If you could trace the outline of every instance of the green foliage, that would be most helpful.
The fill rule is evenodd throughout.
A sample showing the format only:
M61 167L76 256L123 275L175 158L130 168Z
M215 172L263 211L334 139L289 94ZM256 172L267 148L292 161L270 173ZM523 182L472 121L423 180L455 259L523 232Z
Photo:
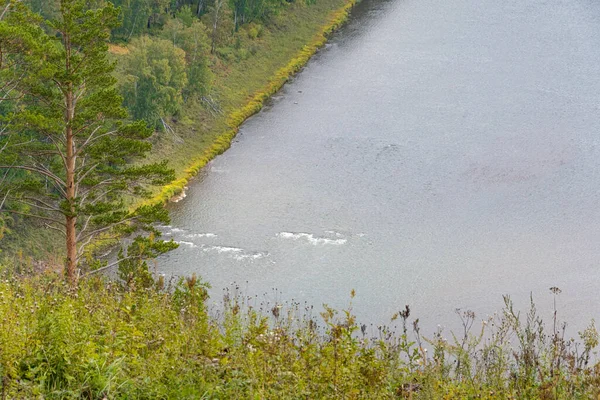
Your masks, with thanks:
M0 116L5 124L10 120L10 115L16 111L21 94L19 90L28 76L43 68L40 55L49 50L49 42L40 26L41 19L20 3L9 0L0 0L0 52L2 56L0 60ZM6 176L0 178L0 183L6 181ZM0 132L0 137L5 135Z
M168 129L167 120L171 117L179 114L183 106L185 97L194 96L198 97L208 93L212 76L208 65L209 41L205 26L191 14L189 8L182 8L177 17L169 18L160 33L161 38L145 36L132 40L130 46L131 50L125 59L123 70L126 76L122 89L125 99L125 104L135 119L144 119L154 127Z
M183 105L183 91L189 82L186 71L186 52L175 46L168 40L144 36L131 42L131 51L125 62L125 71L127 75L127 81L123 87L125 103L134 118L146 120L154 126L159 127L166 117L177 114Z
M196 20L197 22L197 15L194 14L190 5L183 5L175 14L176 19L180 20L186 27L190 27Z
M264 28L263 26L259 24L251 23L250 25L249 23L247 30L247 34L249 38L254 40L255 39L262 37L264 33Z
M229 3L234 15L235 30L237 31L240 26L244 24L256 21L268 22L273 16L277 14L279 10L285 3L285 1L279 0L229 0Z
M59 4L59 0L26 0L25 3L32 11L38 14L47 19L53 19L58 17Z
M0 194L3 199L1 211L37 219L64 235L66 240L67 270L70 279L74 279L76 265L83 257L85 246L101 234L108 232L131 232L138 228L148 227L147 216L138 210L130 210L124 200L125 196L148 196L148 186L164 184L173 179L173 172L163 163L132 165L131 161L143 159L152 146L147 140L152 134L143 121L124 124L128 112L121 106L122 100L115 87L116 80L112 75L115 65L107 59L109 31L117 25L118 10L110 4L101 8L88 9L89 3L83 0L61 0L58 19L46 21L45 30L53 34L46 36L38 26L36 42L28 47L27 57L35 61L35 68L19 68L22 78L12 90L19 95L19 109L4 115L2 120L4 135L0 136L0 169L6 182L0 187ZM154 218L159 221L167 221L166 213L155 210ZM5 82L12 83L4 73ZM23 56L15 57L19 61Z
M126 252L121 250L119 254L118 272L118 276L127 288L133 290L142 288L147 289L154 285L154 280L148 266L147 259L153 259L162 254L177 248L177 244L172 241L167 242L156 239L153 234L147 237L137 236L128 247Z
M117 285L107 285L96 279L85 282L75 291L64 285L59 278L50 276L31 282L4 281L0 286L0 320L4 321L0 330L0 371L2 375L0 392L9 398L54 398L58 399L97 398L173 398L180 382L189 393L198 393L202 388L202 377L193 378L189 369L184 377L178 377L181 356L194 358L210 355L211 342L197 341L197 337L208 337L212 328L203 314L202 289L200 285L192 290L187 286L176 289L177 296L151 291L122 292ZM193 361L184 367L193 367L198 361ZM14 323L6 324L8 318Z
M128 41L133 37L147 33L155 27L160 27L165 17L165 13L169 8L170 0L112 0L112 3L121 10L121 24L113 29L113 36L119 39Z
M185 52L186 70L188 82L184 89L186 95L204 95L209 92L212 79L212 74L209 67L209 44L208 31L202 22L196 19L191 20L188 24L178 13L178 17L169 19L161 32L161 36L166 39L172 41L173 45L180 48Z
M0 283L0 392L5 398L94 399L216 398L233 399L363 399L500 398L559 399L596 398L600 392L600 366L590 360L600 336L593 324L580 334L581 343L565 339L560 330L546 329L533 306L523 320L507 298L503 313L484 321L479 329L474 313L462 312L463 331L448 341L440 331L428 339L423 337L408 307L392 318L401 322L400 331L384 326L369 328L356 322L351 307L341 313L325 306L319 322L312 307L258 301L235 290L226 291L220 313L211 317L206 309L207 286L193 276L171 287L162 280L148 288L121 285L94 278L84 281L75 289L66 285L58 276L44 275L34 279L18 280L5 275Z
M163 26L173 15L182 21L189 27L194 19L199 18L207 12L208 8L213 2L209 0L111 0L111 2L121 9L121 18L122 24L113 31L113 37L118 40L123 41L128 41L135 37L159 32Z

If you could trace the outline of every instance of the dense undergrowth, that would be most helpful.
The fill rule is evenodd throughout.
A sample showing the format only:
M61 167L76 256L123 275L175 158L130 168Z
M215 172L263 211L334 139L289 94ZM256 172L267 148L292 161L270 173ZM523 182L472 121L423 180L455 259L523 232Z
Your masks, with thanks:
M65 284L62 277L47 274L31 278L16 278L5 274L0 283L0 399L117 399L275 399L512 398L547 399L596 398L600 392L600 367L591 361L598 342L598 334L593 325L580 334L578 341L566 340L562 329L551 322L549 329L537 317L534 305L526 315L517 314L508 298L503 312L482 324L471 312L461 313L464 331L446 341L441 331L426 339L407 308L392 317L400 328L395 332L384 326L372 332L357 323L350 308L340 313L326 307L321 314L310 307L264 303L231 291L224 295L222 312L207 312L207 287L193 277L172 286L161 281L149 290L133 290L96 278L85 280L75 289Z

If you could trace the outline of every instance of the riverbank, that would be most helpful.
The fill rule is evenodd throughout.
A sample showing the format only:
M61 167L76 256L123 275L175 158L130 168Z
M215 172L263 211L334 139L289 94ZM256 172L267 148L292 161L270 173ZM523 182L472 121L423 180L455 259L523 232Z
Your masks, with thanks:
M191 109L186 112L188 121L176 124L176 133L183 136L183 142L178 145L164 140L159 143L151 159L167 158L176 170L177 180L166 186L149 201L165 203L183 193L187 184L206 164L229 148L241 125L244 121L261 110L267 100L280 89L292 76L298 72L327 41L328 36L345 23L357 0L325 1L305 7L299 12L290 12L288 16L296 17L287 19L287 24L264 38L261 44L262 50L257 50L253 58L243 61L228 69L218 69L215 86L222 91L217 93L218 103L223 105L223 113L214 119L197 109L198 104L190 104ZM202 114L198 121L204 128L199 135L191 117L195 112ZM332 9L323 17L323 10ZM190 143L194 138L199 139L198 143Z

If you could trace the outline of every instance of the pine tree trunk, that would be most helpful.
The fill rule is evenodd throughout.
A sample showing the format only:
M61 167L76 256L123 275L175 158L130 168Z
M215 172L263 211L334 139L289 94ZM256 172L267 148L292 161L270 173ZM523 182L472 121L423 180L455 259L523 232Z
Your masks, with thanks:
M76 233L76 217L67 217L66 222L66 240L67 254L66 275L67 281L73 285L77 284L77 256Z
M67 201L69 205L69 212L66 218L66 247L67 253L66 278L71 284L75 284L77 280L76 272L77 264L76 218L75 199L76 195L75 188L75 166L74 141L71 123L74 114L73 95L72 91L67 91L66 98L67 109L65 114L66 116L66 143L67 147L66 156L66 191Z
M65 93L65 103L66 107L65 114L66 169L66 199L69 209L66 215L66 249L67 253L66 268L66 277L68 282L74 286L77 282L77 263L76 212L75 202L76 194L75 169L76 162L75 145L75 141L72 124L75 114L75 100L73 86L72 82L69 82ZM66 61L66 67L67 73L71 72L70 57L71 59L71 44L68 35L65 35Z

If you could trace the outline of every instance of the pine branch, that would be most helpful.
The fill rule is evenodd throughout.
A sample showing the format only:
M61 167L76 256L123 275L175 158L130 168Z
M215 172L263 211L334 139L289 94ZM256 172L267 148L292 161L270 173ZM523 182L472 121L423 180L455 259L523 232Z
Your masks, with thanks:
M0 201L0 212L2 212L2 208L4 205L10 193L10 190L8 190L5 195L2 201L1 203Z
M3 213L8 213L20 215L28 217L33 218L39 219L58 224L62 226L66 225L65 224L64 222L57 220L53 218L43 216L35 214L31 214L9 209L0 209L0 213L5 212Z
M105 266L89 272L81 276L82 279L95 274L102 271L106 270L119 264L120 262L139 257L137 256L127 256Z
M118 226L135 220L139 218L135 215L134 217L126 218L122 220L118 221L97 229L86 234L81 236L80 240L84 240L88 238L88 237L92 237L97 235L101 233L112 229Z
M90 221L91 221L92 217L93 216L88 216L83 226L77 236L76 239L79 243L79 241L81 237L85 232L86 231Z
M48 224L44 224L45 227L50 229L55 230L59 232L64 236L66 237L66 231L58 227Z
M80 201L80 203L83 203L86 198L92 193L99 188L106 185L116 182L116 179L106 179L93 185L88 187L86 190L84 190L80 196L83 200Z
M58 208L42 206L37 204L28 202L21 200L20 199L20 203L21 203L28 206L37 208L37 209L46 211L57 212L63 214L62 210L58 209Z
M98 127L90 135L86 141L81 146L78 150L78 152L85 150L89 145L99 139L104 137L113 135L119 132L115 130L93 137L93 134L101 127Z
M78 186L88 175L96 170L96 169L100 164L100 162L97 163L88 168L88 170L84 172L82 176L78 176L75 182Z
M24 170L32 172L35 172L48 177L53 180L60 185L66 186L65 182L54 174L49 171L39 168L32 166L26 166L22 165L14 166L0 165L0 169L17 169Z

